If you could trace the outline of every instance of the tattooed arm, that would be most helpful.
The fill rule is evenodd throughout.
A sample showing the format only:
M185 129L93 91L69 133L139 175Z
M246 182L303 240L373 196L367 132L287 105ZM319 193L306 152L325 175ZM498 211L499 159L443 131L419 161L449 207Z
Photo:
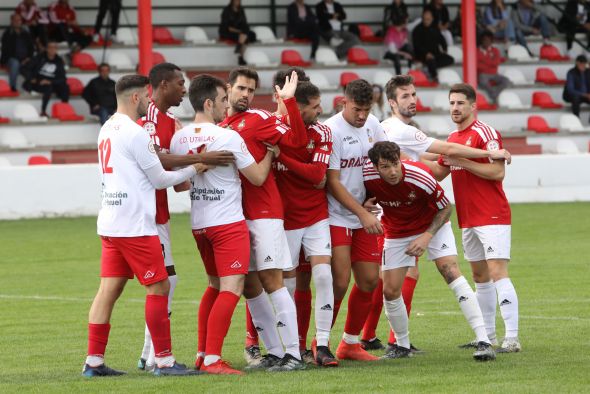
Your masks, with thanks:
M441 227L450 219L451 213L451 205L447 204L444 208L440 209L435 215L430 225L426 231L421 235L413 241L410 244L406 250L406 254L413 256L420 256L423 254L432 238Z

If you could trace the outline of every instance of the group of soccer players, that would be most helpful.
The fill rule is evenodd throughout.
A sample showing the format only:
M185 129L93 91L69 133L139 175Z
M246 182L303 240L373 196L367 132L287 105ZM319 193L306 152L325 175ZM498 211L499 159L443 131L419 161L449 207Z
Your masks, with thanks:
M392 330L384 359L409 357L418 351L409 341L408 318L418 274L417 260L426 250L452 292L476 338L465 346L475 348L475 360L494 360L497 352L518 352L518 299L507 270L510 254L510 209L502 188L505 163L511 161L498 132L475 118L475 91L469 84L455 84L450 90L451 117L457 127L446 143L430 138L413 126L417 97L411 76L397 75L387 83L386 94L394 115L381 123L371 114L372 86L363 79L347 84L342 111L320 124L321 92L299 68L278 71L273 79L277 109L274 113L250 107L260 80L256 71L242 66L231 71L227 82L206 74L192 78L187 94L195 113L194 121L184 127L167 110L179 104L187 93L182 70L169 62L156 65L147 77L127 74L116 83L118 110L102 128L98 138L102 199L97 228L102 241L101 282L89 314L88 353L82 374L91 377L123 374L103 364L112 310L128 279L136 276L146 290L144 347L137 367L157 375L244 374L222 359L222 349L236 305L243 294L247 304L245 354L249 369L288 371L304 369L309 362L324 367L338 367L338 360L374 361L381 359L366 350L380 347L375 331L382 307ZM173 186L176 191L188 190L191 201L191 229L209 280L200 301L198 313L198 344L194 370L176 361L172 353L169 316L177 280L172 254L166 188ZM465 257L470 263L476 287L475 293L458 268L456 246L450 222L451 207L439 182L451 173ZM330 334L353 275L343 336L333 355L330 349ZM505 339L497 349L495 318L498 303L506 328ZM313 299L310 286L312 279L315 287L315 334L308 350L307 341ZM267 354L262 355L258 341L262 340Z

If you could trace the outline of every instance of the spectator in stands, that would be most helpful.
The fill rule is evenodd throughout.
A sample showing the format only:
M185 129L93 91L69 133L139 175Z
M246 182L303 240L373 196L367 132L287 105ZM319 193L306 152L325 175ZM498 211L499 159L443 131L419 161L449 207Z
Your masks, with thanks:
M408 68L411 68L413 58L411 49L409 43L409 35L407 27L407 18L398 18L395 23L399 23L399 25L393 25L388 27L385 34L384 43L386 47L386 54L382 57L393 61L397 76L401 74L401 60L407 60Z
M237 42L235 53L239 53L238 63L241 65L247 65L243 57L246 49L246 45L256 41L256 34L250 30L246 17L244 9L241 5L241 0L230 0L230 2L223 10L221 16L221 22L219 28L219 34L221 39L231 40Z
M115 81L110 78L110 66L106 63L101 63L98 67L99 76L98 76L91 80L89 82L84 89L82 96L89 105L91 114L99 116L101 125L105 123L112 114L116 111L117 105L115 90Z
M579 55L576 59L574 67L568 71L566 84L563 91L563 100L572 104L572 113L579 117L580 115L580 109L581 103L590 103L590 71L588 68L588 61L585 55Z
M477 54L477 70L479 87L487 92L493 102L497 102L497 98L501 92L501 91L510 86L510 81L505 76L498 74L498 67L502 60L501 54L497 48L493 46L493 33L486 31L480 35L480 45Z
M335 47L335 52L340 59L346 58L349 49L360 42L359 38L354 34L343 29L343 22L346 18L346 14L341 4L332 0L323 0L316 5L316 12L320 34L330 45Z
M486 25L485 20L484 12L486 7L481 6L476 4L475 16L476 18L476 32L478 37L485 31L489 31ZM451 25L451 31L454 36L458 37L462 36L462 19L461 10L459 9L454 20Z
M62 102L68 102L69 98L69 88L66 81L66 74L63 59L57 54L58 44L52 41L48 42L46 52L38 54L31 61L31 68L30 79L26 80L23 86L29 93L32 90L42 94L41 116L47 116L46 108L53 92L60 98Z
M372 84L373 92L373 103L371 109L371 113L381 121L385 120L385 119L391 115L388 109L389 105L386 105L383 92L383 87L377 84Z
M102 27L103 21L106 15L107 11L110 13L110 36L106 38L114 40L116 37L116 33L119 26L119 18L122 5L122 0L99 0L99 7L95 23L94 32L94 41L98 41L98 36Z
M70 47L72 53L79 51L90 44L92 40L92 37L81 29L78 23L75 9L69 4L69 0L58 0L50 5L48 9L50 22L51 22L50 30L51 32L50 36L57 42L67 41Z
M404 0L392 0L392 3L384 9L383 31L385 35L390 27L395 26L407 25L409 17L407 6L404 2Z
M447 48L447 44L440 31L437 27L433 25L433 17L430 9L424 9L422 13L422 20L420 24L415 27L412 33L412 37L415 59L423 63L427 68L431 79L438 81L437 69L443 67L453 64L454 58L446 53Z
M311 40L311 59L315 61L315 56L319 43L320 36L318 23L315 15L312 10L311 6L305 4L304 0L295 0L287 8L287 38L306 39Z
M588 47L590 44L590 5L587 0L569 0L566 4L565 10L558 24L558 27L561 32L565 33L568 52L572 47L573 41L577 32L586 33L587 45Z
M510 9L506 7L504 0L491 0L490 4L486 8L484 12L484 18L487 29L494 33L494 37L498 39L502 39L506 42L515 42L515 34L514 25L511 18Z
M23 0L16 8L15 13L20 15L24 23L28 28L36 44L38 49L44 49L47 43L47 33L46 28L49 22L43 11L36 5L35 0Z
M433 16L433 22L434 26L437 26L449 46L453 44L453 37L449 29L450 25L450 20L448 8L444 5L443 0L431 0L429 4L425 6L425 9L429 9Z
M11 15L11 25L3 33L1 42L2 44L0 59L0 65L8 68L10 89L16 93L17 79L19 72L24 74L23 72L26 68L34 54L34 47L33 40L30 33L23 25L22 17L18 14Z
M523 45L530 53L525 36L542 34L544 43L548 45L551 34L551 27L544 13L537 8L532 0L519 0L519 2L514 5L514 8L511 13L514 26L517 44Z

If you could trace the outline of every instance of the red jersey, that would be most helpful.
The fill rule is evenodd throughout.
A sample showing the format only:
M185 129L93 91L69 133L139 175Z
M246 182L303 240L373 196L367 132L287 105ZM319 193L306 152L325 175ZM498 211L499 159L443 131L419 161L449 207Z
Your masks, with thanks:
M307 133L294 97L284 101L292 123L292 131L290 126L282 122L280 118L268 111L257 109L251 109L229 116L221 122L218 126L230 128L241 135L254 159L259 162L266 156L267 146L263 143L268 143L272 145L278 145L282 148L287 147L301 147L307 145ZM271 171L262 186L258 187L253 185L240 173L243 195L242 199L245 218L249 220L253 220L266 218L283 219L283 206L274 175Z
M68 3L59 3L57 1L49 5L48 10L50 22L54 24L65 23L76 20L76 12L72 6Z
M310 226L319 221L328 218L328 208L326 188L318 189L314 187L323 181L326 173L332 148L332 137L330 127L319 123L307 127L307 143L305 147L295 148L283 147L278 160L274 163L273 168L284 206L289 207L285 212L285 220L284 224L285 230L293 230Z
M403 238L424 233L428 228L437 212L449 204L442 188L435 179L427 166L418 162L402 160L402 178L398 184L392 186L382 179L369 160L363 170L363 176L365 187L367 191L367 198L376 197L376 202L382 207L383 213L381 220L384 228L385 238L390 239Z
M459 227L466 228L489 225L507 225L511 223L511 214L510 207L502 187L502 181L486 180L460 167L450 166ZM502 149L502 141L500 133L481 121L476 120L464 130L451 132L447 141L489 151ZM477 162L490 164L490 159L485 158L469 159ZM439 164L444 165L440 157Z
M159 111L153 102L149 102L147 114L136 122L143 127L145 131L149 134L153 142L160 147L161 151L165 153L169 153L171 141L176 129L176 121L171 113ZM170 218L167 195L167 189L156 190L156 224L164 224L168 222Z
M49 23L45 16L41 10L37 5L33 3L33 4L29 6L23 1L17 6L15 10L15 14L19 14L22 19L24 24L29 25L33 23L45 24Z

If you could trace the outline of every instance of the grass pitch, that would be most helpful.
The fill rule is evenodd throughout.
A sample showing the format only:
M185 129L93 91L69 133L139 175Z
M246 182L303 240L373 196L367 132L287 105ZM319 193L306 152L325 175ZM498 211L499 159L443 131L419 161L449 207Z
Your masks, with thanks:
M87 380L80 375L86 351L87 312L98 285L100 242L95 233L95 218L0 221L0 312L0 392L203 392L502 392L590 392L590 269L587 262L590 251L590 203L513 205L513 232L511 276L518 292L520 307L520 335L523 353L499 355L496 362L477 363L471 359L471 351L460 350L456 346L473 338L452 294L432 264L421 260L421 277L414 297L410 327L412 343L428 352L410 359L364 364L343 361L338 369L315 369L289 374L251 373L243 377L200 376L183 378L157 378L134 369L143 344L143 311L144 291L136 281L129 283L113 314L111 335L106 357L108 366L130 372L126 377ZM172 220L174 260L180 278L173 305L172 328L174 353L179 361L192 364L196 347L196 304L206 285L205 274L190 232L187 215L175 215ZM244 306L243 300L237 308L224 349L224 356L237 368L243 368ZM346 311L344 304L331 340L333 351L341 335ZM378 331L381 340L387 339L387 323L383 316ZM498 335L503 336L503 325L498 311ZM461 260L462 271L470 278L468 264Z

